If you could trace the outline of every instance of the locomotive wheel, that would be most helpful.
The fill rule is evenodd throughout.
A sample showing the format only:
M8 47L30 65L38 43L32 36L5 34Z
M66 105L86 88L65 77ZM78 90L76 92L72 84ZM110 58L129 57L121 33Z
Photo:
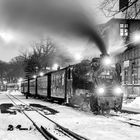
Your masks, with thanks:
M96 97L92 95L90 98L90 105L91 111L97 114L99 113L99 110L98 101L97 97Z
M119 107L115 107L114 111L115 109L115 112L121 111L122 105L117 106Z
M123 96L122 98L121 96L121 103L120 101L117 106L117 102L114 109L116 112L121 111L122 107Z

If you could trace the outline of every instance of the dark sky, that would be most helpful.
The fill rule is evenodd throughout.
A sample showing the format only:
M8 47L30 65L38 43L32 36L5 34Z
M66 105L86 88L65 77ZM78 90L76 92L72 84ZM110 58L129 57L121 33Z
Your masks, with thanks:
M105 21L105 19L102 14L97 8L101 0L82 0L82 2L78 0L74 2L74 4L72 0L0 0L0 56L0 60L8 61L12 58L16 56L26 49L29 49L31 42L37 40L41 38L50 37L54 38L61 45L66 48L67 52L72 53L70 54L76 53L80 53L85 56L88 54L85 51L85 47L89 44L91 49L87 49L90 55L94 55L97 49L91 48L91 45L94 45L94 41L89 43L89 39L88 36L82 36L72 31L73 26L67 26L66 27L67 23L73 25L73 21L74 23L77 18L76 22L79 21L83 22L83 18L81 12L82 11L92 24ZM96 14L98 10L98 17ZM74 27L74 29L76 28L78 27ZM83 23L86 24L86 22ZM83 29L83 24L82 27Z

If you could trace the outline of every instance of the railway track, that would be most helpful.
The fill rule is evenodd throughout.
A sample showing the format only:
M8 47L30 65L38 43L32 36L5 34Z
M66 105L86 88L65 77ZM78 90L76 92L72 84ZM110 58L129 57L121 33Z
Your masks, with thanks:
M50 140L89 140L89 139L82 136L60 125L49 118L41 112L38 108L34 107L31 106L27 104L18 98L10 94L6 94L7 96L17 108L17 109L25 115L33 124L36 128L45 138L45 139ZM42 120L39 122L35 119L38 118L38 120ZM20 106L20 105L22 105L21 109ZM24 109L25 107L27 109ZM26 111L29 110L31 111ZM24 105L24 108L23 107Z
M128 124L132 126L140 127L140 120L128 117L127 117L122 114L117 115L119 114L110 114L110 117L121 122Z

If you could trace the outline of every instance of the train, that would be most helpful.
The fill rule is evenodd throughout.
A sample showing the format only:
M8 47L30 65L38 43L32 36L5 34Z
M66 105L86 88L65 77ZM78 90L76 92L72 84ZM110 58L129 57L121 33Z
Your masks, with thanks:
M0 91L8 91L6 90L10 91L14 91L19 90L19 85L16 83L8 83L4 84L0 84Z
M16 83L7 83L6 86L6 90L11 90L9 91L16 90L14 91L19 90L19 85Z
M115 65L111 63L110 65L110 62L107 57L102 57L104 58L94 58L90 61L91 60L84 60L78 64L70 65L64 68L53 71L48 72L42 76L38 76L35 78L29 78L25 80L21 83L21 92L27 96L39 97L44 98L48 101L58 102L61 103L80 108L83 110L90 110L95 113L99 113L110 112L110 110L119 111L121 110L122 106L123 96L123 92L121 88L120 73L120 68L117 64Z

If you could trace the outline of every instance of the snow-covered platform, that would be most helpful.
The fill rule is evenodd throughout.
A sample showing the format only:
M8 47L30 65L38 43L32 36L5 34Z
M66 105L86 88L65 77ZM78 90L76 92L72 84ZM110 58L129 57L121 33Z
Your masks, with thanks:
M21 93L17 92L11 92L10 94L14 95L15 96L28 104L35 104L45 106L52 109L57 111L57 113L53 114L48 114L47 117L48 117L59 124L69 129L78 134L88 138L92 140L120 140L118 139L127 140L136 140L140 138L140 127L135 127L130 125L126 123L121 122L112 118L113 117L108 117L99 115L95 115L91 112L85 112L74 109L70 107L65 106L56 104L55 103L51 103L37 99L31 99L33 98L26 99ZM5 113L1 113L0 116L0 140L19 140L17 139L24 140L28 140L32 139L37 140L42 140L44 139L34 127L31 122L24 117L21 113L13 114ZM8 125L10 124L14 125L12 126L22 125L22 127L27 128L32 128L29 130L22 130L15 129L12 131L7 131ZM7 93L1 93L0 96L0 104L7 103L11 103L11 101L7 98L6 94L9 94ZM133 114L133 117L136 117L140 119L140 115ZM37 116L36 119L38 119Z
M127 111L131 113L138 114L140 114L140 97L137 97L137 98L133 100L130 102L124 102L123 105L122 110Z

